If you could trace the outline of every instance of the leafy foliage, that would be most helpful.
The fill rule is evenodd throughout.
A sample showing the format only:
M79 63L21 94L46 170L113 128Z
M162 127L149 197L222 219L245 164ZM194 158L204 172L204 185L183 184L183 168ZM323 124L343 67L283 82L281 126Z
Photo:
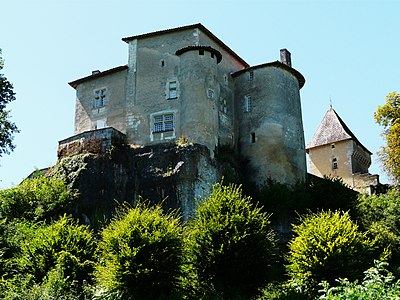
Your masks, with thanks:
M172 214L164 215L160 206L146 207L143 203L134 208L126 208L102 231L102 239L99 246L102 261L97 265L95 274L99 285L103 290L98 293L100 299L155 299L171 297L179 291L183 257L183 246L182 231L178 218Z
M55 296L62 295L67 300L66 295L72 296L84 293L86 282L90 282L94 264L96 246L94 238L86 226L79 225L64 216L59 220L49 225L43 224L21 223L15 224L15 230L21 230L21 235L9 243L17 252L9 259L12 263L13 269L7 277L3 277L0 283L0 290L2 299L42 299L64 299Z
M332 284L334 283L336 278L346 277L353 281L362 275L362 270L372 262L371 258L373 246L371 242L358 231L358 226L352 221L347 213L324 211L318 213L300 217L301 223L293 227L293 231L298 236L289 242L289 250L287 270L293 284L297 285L305 291L314 292L319 281L324 280Z
M0 157L4 154L8 154L14 149L13 138L14 134L19 132L16 125L10 121L10 111L6 109L7 104L15 100L15 94L13 90L13 86L7 79L4 75L0 73ZM4 62L1 56L1 48L0 50L0 72L3 68Z
M53 178L49 178L42 176L35 178L26 180L16 187L0 191L0 218L4 218L11 222L14 219L22 219L34 221L48 220L70 212L70 205L75 198L76 194L67 186L63 180Z
M396 92L391 92L386 97L386 103L378 108L374 115L375 121L380 125L384 127L382 134L386 140L386 145L381 148L379 155L383 165L383 171L387 173L397 184L400 180L400 94Z
M382 259L389 260L390 266L398 268L400 261L400 191L394 187L385 194L377 195L373 194L369 196L365 195L359 197L356 208L356 213L358 222L371 238L375 240L377 246L379 246L381 253L383 253ZM396 275L400 275L400 269L395 269L394 271Z
M364 299L376 299L389 300L400 299L400 281L395 281L395 278L385 268L386 264L383 262L375 261L375 267L366 270L364 280L360 283L354 282L350 282L346 279L338 279L339 285L335 287L330 287L329 283L325 282L322 283L323 289L321 292L324 294L319 299L334 300L347 299L351 300Z
M256 293L258 289L268 281L268 273L274 260L275 248L274 234L269 227L268 215L253 205L250 198L243 195L241 188L233 185L225 186L218 184L213 187L212 193L209 198L199 205L195 219L190 222L188 232L189 251L191 255L192 263L200 284L202 284L207 297L211 297L210 293L218 294L224 298L229 299L242 296L247 298Z
M264 210L273 214L273 218L287 217L295 214L304 214L310 211L315 212L322 210L348 210L352 208L357 199L357 193L346 186L341 178L329 178L331 177L320 178L314 176L307 178L306 182L301 182L294 186L290 187L269 179L266 183L254 197L262 206ZM255 189L253 189L253 195Z

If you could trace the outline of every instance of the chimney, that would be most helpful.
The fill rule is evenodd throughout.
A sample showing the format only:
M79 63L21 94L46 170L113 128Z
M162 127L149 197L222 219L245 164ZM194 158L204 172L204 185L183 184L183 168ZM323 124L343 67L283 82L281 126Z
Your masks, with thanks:
M291 53L285 48L280 50L280 61L284 64L290 67L292 67L291 58Z
M100 71L98 70L94 70L93 72L92 70L92 75L95 75L100 73Z

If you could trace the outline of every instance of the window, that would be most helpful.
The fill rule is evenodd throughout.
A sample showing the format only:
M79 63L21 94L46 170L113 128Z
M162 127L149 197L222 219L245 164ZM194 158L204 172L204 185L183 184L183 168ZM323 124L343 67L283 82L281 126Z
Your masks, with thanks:
M172 131L174 130L174 115L171 113L167 113L169 114L158 115L154 116L154 128L153 132L155 133L159 132Z
M165 66L165 61L163 58L160 62L160 66L163 67Z
M226 113L227 113L227 104L225 99L224 98L220 98L219 109L221 112Z
M251 70L249 72L249 78L248 78L250 81L254 79L254 72L255 71Z
M226 74L224 74L223 78L226 85L228 82L228 75Z
M107 92L106 88L102 88L94 91L95 95L94 107L97 108L103 107L106 105L107 99Z
M250 112L252 110L252 106L251 97L247 95L246 97L245 95L244 107L244 111L246 112Z
M338 163L336 158L333 158L332 161L332 168L333 170L338 169Z
M199 55L204 55L204 50L199 50Z
M255 143L256 141L256 136L254 132L252 132L251 135L251 143Z
M177 82L175 81L170 81L168 85L168 99L173 99L177 98Z
M331 148L334 149L335 148L335 144L331 144Z
M212 89L208 89L207 92L207 97L211 99L215 98L214 97L214 91Z

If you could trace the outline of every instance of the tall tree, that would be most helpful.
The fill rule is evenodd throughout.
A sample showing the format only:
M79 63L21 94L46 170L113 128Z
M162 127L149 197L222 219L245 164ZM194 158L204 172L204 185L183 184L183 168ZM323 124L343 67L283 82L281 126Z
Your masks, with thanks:
M19 132L15 123L10 121L10 111L6 109L7 104L15 100L15 94L13 90L13 86L1 72L0 74L0 157L4 154L9 154L15 147L13 140L14 134ZM4 65L4 61L1 55L1 48L0 51L0 71L2 70Z
M386 103L378 108L374 115L375 121L380 125L384 127L384 131L382 133L386 140L386 145L381 148L379 155L385 171L394 181L396 183L400 183L400 94L396 92L391 92L386 97Z

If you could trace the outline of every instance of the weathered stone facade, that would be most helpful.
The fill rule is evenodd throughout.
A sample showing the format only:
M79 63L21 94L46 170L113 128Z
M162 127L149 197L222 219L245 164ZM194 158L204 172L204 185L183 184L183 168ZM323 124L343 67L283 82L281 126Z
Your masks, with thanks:
M319 127L307 147L307 151L310 158L310 173L319 177L327 176L334 177L340 177L351 188L360 192L365 192L369 193L376 187L380 185L378 175L373 175L368 172L369 167L371 164L371 153L366 147L362 145L331 106L325 115Z
M297 71L291 67L290 53L284 49L281 53L282 63L278 61L255 66L250 66L226 45L201 24L187 26L129 37L123 39L128 45L128 62L126 66L117 67L103 72L95 71L89 76L70 82L71 86L75 88L77 95L75 121L75 135L105 127L112 127L126 135L126 143L138 146L151 146L184 138L195 144L204 145L209 151L211 160L218 148L228 147L242 159L249 162L247 172L253 181L261 186L268 177L288 185L304 180L306 172L305 150L299 90L305 83L304 77Z

